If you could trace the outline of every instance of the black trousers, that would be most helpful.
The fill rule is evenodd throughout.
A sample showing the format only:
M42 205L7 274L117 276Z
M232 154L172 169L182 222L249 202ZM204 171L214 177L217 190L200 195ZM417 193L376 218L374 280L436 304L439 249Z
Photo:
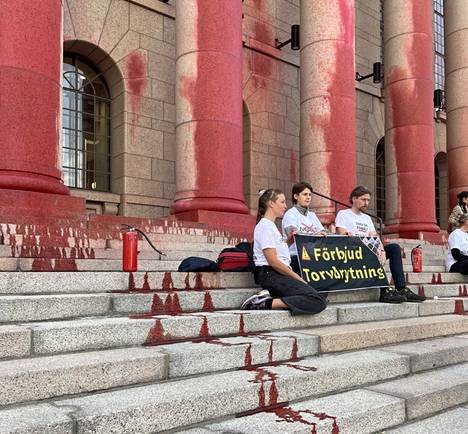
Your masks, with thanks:
M463 261L459 261L453 264L450 269L450 272L456 272L460 273L464 275L468 275L468 260L461 260Z
M395 287L398 289L402 289L406 286L406 282L405 275L403 270L403 266L401 254L401 249L399 245L395 243L387 244L384 247L387 259L389 259L389 264Z
M292 315L311 314L316 314L324 310L327 305L325 297L305 283L279 273L275 271L272 267L266 266L256 267L254 271L254 275L256 283L260 284L263 288L268 290L273 298L280 298L288 307Z

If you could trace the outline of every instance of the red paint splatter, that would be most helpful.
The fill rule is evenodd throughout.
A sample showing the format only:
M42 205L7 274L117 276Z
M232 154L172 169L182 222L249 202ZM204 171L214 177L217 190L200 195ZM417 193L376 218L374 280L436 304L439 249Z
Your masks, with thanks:
M151 288L148 281L148 273L146 272L144 276L144 280L142 289L145 291L150 291L151 289Z
M172 298L172 312L177 314L182 312L182 309L180 304L179 297L177 293L173 293Z
M441 273L438 273L437 280L437 284L441 284L443 283Z
M165 272L162 284L162 289L165 290L170 290L174 289L174 286L171 272Z
M278 377L278 374L272 372L263 367L250 368L251 371L256 372L255 378L253 380L249 380L249 382L254 383L259 383L260 387L258 391L258 396L259 400L258 405L258 409L264 409L266 405L265 398L265 384L270 381L269 405L273 405L277 404L278 396L278 391L275 383Z
M154 314L159 314L164 313L164 306L161 299L158 294L154 294L151 308L151 313Z
M128 286L128 290L130 291L134 291L135 289L135 282L134 277L132 272L130 272L129 275Z
M436 284L436 277L434 273L432 276L431 284Z
M202 309L204 311L209 311L211 312L215 310L214 303L213 305L212 298L210 292L211 291L206 291L205 294L204 299L204 303Z
M468 293L467 286L465 285L463 285L463 295L464 297L468 297Z
M163 327L160 319L156 319L154 325L150 330L144 345L152 345L157 344L162 342L166 339L164 329Z
M454 314L461 315L465 315L464 303L463 300L455 300L455 305Z
M142 95L148 81L147 76L146 60L141 54L134 50L127 58L126 64L128 77L127 76L126 83L128 88L130 101L131 110L133 114L133 122L131 128L131 138L133 143L135 136L135 131L133 123L137 122L139 115Z
M195 284L193 288L195 290L200 290L198 291L204 290L202 275L202 273L198 272L196 274L195 280Z
M425 297L425 290L423 285L419 285L421 286L418 286L418 295L422 297Z
M240 314L239 325L239 335L241 336L245 336L246 334L245 329L244 318L244 314Z
M191 289L190 282L190 277L189 273L187 273L185 279L184 278L185 288L186 290L190 290Z
M268 362L271 363L273 362L273 340L270 340L270 342L268 354Z
M249 343L247 347L245 352L244 363L244 367L246 368L250 368L252 365L252 359L251 348L252 344Z
M204 339L212 337L211 336L209 330L208 320L206 316L203 317L203 322L200 329L199 336L199 337Z
M293 339L293 343L292 347L291 354L290 358L292 362L299 360L298 357L298 346L297 339L295 336Z

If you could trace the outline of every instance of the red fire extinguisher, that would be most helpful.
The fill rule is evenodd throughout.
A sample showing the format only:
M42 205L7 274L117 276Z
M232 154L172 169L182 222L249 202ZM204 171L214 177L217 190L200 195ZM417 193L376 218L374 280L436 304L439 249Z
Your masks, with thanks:
M122 255L123 259L123 271L128 272L137 272L138 246L138 233L142 234L154 250L161 255L165 256L165 254L157 249L152 243L144 232L130 225L124 224L123 226L127 227L127 231L123 235L123 251Z
M413 270L413 272L422 272L422 250L420 246L421 245L419 245L412 249L411 254L411 258Z

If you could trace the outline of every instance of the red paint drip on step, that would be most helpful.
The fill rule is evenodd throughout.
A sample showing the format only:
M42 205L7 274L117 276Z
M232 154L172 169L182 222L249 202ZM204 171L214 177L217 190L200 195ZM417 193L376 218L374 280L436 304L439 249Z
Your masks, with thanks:
M260 387L258 393L259 401L258 405L258 409L264 408L266 404L265 401L265 391L264 387L267 382L270 382L269 401L270 399L269 405L273 405L277 404L278 398L278 392L277 387L275 383L278 377L278 374L272 372L263 367L257 367L250 370L256 372L255 378L253 380L249 380L249 382L256 383L260 383Z
M174 288L173 280L172 277L171 272L165 272L162 284L162 289L165 290L173 290Z
M148 281L148 273L146 272L144 276L144 280L142 289L145 291L150 291L151 289L151 288Z
M159 314L164 313L164 306L161 299L158 294L154 294L151 308L151 313L154 314Z
M301 410L303 409L295 410L288 406L284 406L267 410L267 412L274 413L278 417L277 422L296 423L300 423L306 425L311 426L311 434L317 433L317 423L311 421L304 418L305 413L306 414L310 415L319 420L331 419L333 420L332 429L332 434L339 434L340 431L335 416L330 416L325 413L314 412L314 411L307 409Z
M462 300L455 300L455 306L454 313L458 315L465 315L464 305L464 301Z
M204 299L204 303L202 309L204 311L209 311L211 312L215 310L214 303L213 305L212 298L210 292L211 291L206 291L205 294Z
M419 285L421 286L418 286L418 295L422 297L425 297L425 290L423 285Z
M244 314L240 314L239 327L239 335L244 336L246 335L245 330L244 318Z
M463 297L468 297L468 293L467 286L465 285L463 285Z
M206 316L204 316L203 322L201 328L200 327L199 337L202 338L211 338L209 330L208 320Z
M292 362L299 360L298 357L298 348L297 339L295 336L293 339L293 343L292 347L291 354L290 358Z
M270 340L270 344L268 354L268 362L271 363L273 362L273 340Z
M197 272L196 274L194 290L204 290L202 279L202 273Z
M145 345L151 345L159 343L165 340L165 333L160 319L156 319L154 326L151 328L149 332L146 340L144 344Z
M443 283L441 273L438 273L437 280L437 284L441 284Z
M185 288L186 290L190 290L191 289L190 284L190 280L189 273L187 273L185 279L184 278Z
M172 296L172 309L171 313L176 314L182 313L182 309L180 304L179 297L177 293L173 293Z
M251 344L248 344L248 345L245 352L244 362L244 366L245 368L249 368L253 365L252 364Z
M431 284L436 284L436 277L434 273L432 276Z
M134 277L132 272L130 272L129 275L128 286L128 290L130 291L134 291L135 289L135 282Z

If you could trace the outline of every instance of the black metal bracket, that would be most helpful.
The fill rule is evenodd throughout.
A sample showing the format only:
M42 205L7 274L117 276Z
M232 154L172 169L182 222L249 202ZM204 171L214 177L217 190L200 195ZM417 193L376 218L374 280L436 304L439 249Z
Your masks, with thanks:
M280 49L287 45L287 44L291 43L291 49L296 51L300 49L300 25L296 24L291 26L291 38L286 41L281 43L276 37L275 42L275 48Z
M363 76L358 72L356 72L355 80L359 82L371 77L373 77L373 82L375 83L379 83L382 81L383 77L382 63L380 62L375 62L373 65L373 72L369 74Z

